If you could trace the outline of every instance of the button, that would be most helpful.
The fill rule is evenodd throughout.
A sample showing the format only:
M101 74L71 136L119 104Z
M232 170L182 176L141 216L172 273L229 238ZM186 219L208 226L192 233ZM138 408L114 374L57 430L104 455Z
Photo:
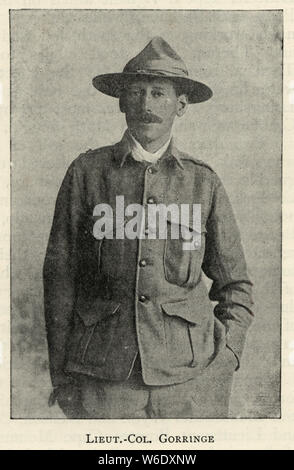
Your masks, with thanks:
M139 299L141 303L142 302L143 303L147 301L147 297L143 295L140 295Z
M149 167L148 170L149 173L152 174L156 172L156 171L153 167Z
M143 260L140 260L139 265L141 267L145 267L147 265L147 261L145 259L141 259Z
M156 202L156 201L153 197L149 197L147 200L147 203L150 204L155 204Z

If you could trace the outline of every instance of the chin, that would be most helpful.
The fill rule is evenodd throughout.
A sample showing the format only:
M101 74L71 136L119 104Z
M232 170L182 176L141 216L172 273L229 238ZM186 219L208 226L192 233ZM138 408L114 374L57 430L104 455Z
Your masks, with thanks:
M136 131L134 135L137 140L141 142L145 142L147 143L151 142L155 140L160 136L156 135L151 131L148 132L148 130L143 132L140 130L141 131Z

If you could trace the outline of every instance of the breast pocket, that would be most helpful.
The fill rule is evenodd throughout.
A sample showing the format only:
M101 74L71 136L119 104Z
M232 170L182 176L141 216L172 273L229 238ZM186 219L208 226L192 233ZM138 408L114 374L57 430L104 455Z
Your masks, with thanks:
M98 216L89 216L86 221L84 234L83 257L91 266L94 266L97 273L107 272L107 266L114 262L110 259L115 257L113 246L115 246L116 236L112 226L102 225L103 229L98 230L97 225L100 219Z
M84 224L81 230L80 237L80 244L81 248L79 251L79 256L81 260L81 267L84 276L89 277L100 272L101 268L101 254L102 246L104 242L104 238L98 238L95 236L94 227L96 221L93 216L87 216L85 219Z
M120 312L120 305L117 301L97 299L78 299L75 310L75 323L69 347L71 359L83 364L95 366L103 366L107 359L110 350L114 343Z
M196 285L200 277L205 247L206 229L201 227L201 232L196 232L193 228L167 221L167 236L165 242L163 262L165 275L167 281L180 286L191 287ZM190 234L190 240L187 238ZM175 237L179 234L177 238Z
M129 240L122 235L120 231L118 234L114 223L114 227L106 227L101 234L97 230L93 230L93 236L95 248L95 255L97 268L101 274L113 278L120 277L120 269L123 269L126 264L126 258L129 258L128 253L128 249L132 249L137 242L136 240ZM95 225L97 222L93 217ZM123 223L126 224L126 218Z

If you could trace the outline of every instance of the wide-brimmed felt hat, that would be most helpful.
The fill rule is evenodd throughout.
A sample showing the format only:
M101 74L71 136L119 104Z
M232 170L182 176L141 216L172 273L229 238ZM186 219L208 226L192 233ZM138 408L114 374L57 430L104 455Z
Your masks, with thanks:
M124 68L122 73L109 73L96 76L93 80L94 87L103 93L118 99L126 83L135 78L145 77L156 78L167 78L173 81L181 87L181 91L186 94L190 103L196 103L208 100L212 95L212 90L206 85L198 81L189 78L187 67L181 58L162 37L154 37L140 53L129 61Z

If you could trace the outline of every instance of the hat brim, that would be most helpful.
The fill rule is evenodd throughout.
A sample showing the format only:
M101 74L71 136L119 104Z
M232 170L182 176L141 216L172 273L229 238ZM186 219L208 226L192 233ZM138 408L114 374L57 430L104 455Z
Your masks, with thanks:
M205 101L211 98L213 94L211 89L207 85L189 78L152 73L145 74L143 73L112 73L95 76L92 82L94 87L101 92L112 97L119 98L121 93L124 88L125 84L136 78L148 77L151 78L164 78L173 81L181 86L183 93L187 94L188 100L191 104Z

